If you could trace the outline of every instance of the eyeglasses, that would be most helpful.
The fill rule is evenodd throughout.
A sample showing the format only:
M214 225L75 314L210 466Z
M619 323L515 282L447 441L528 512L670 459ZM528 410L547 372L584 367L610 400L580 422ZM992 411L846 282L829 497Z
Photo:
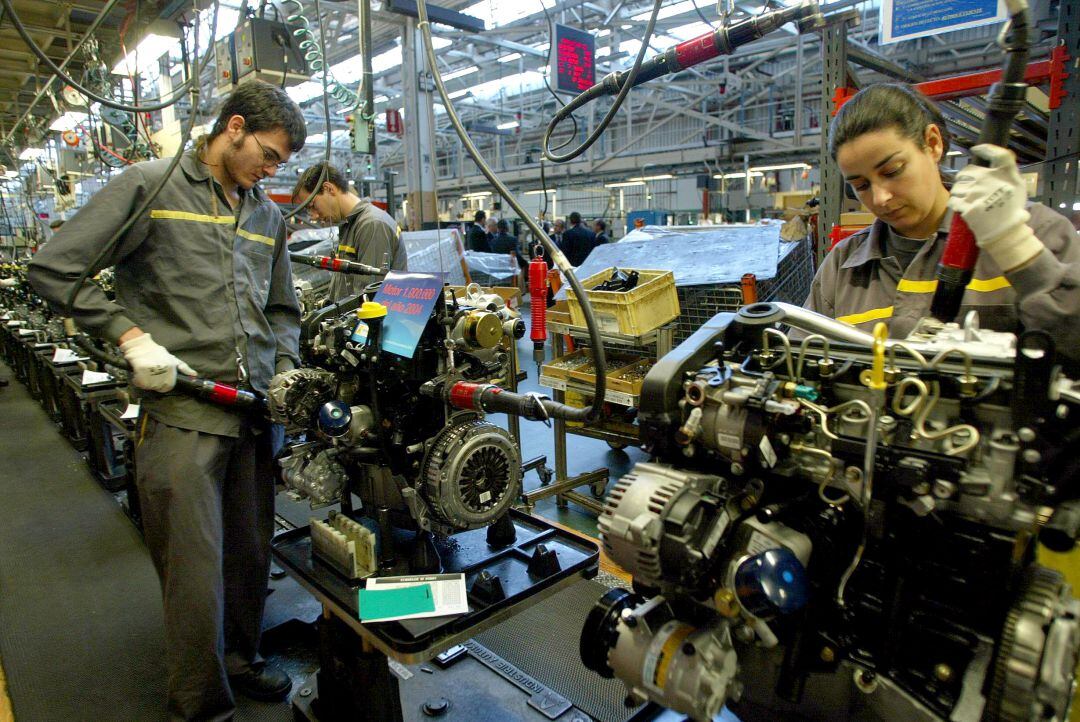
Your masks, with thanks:
M286 163L282 161L279 154L275 151L267 148L262 144L254 133L250 133L261 150L263 154L264 167L268 167L273 166L279 171L285 167Z

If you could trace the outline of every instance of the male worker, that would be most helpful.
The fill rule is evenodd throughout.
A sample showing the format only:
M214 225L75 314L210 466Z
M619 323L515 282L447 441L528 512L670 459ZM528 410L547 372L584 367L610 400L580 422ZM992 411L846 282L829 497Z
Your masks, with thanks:
M605 220L601 219L596 219L593 224L593 230L595 234L595 245L598 246L611 242L610 237L607 232L607 224Z
M568 217L571 227L563 233L561 248L572 266L577 267L583 263L596 244L595 234L584 225L580 213L574 211Z
M323 182L307 210L313 221L327 224L340 223L336 257L378 267L388 263L391 270L407 271L407 255L395 220L381 209L351 191L347 180L341 171L332 165L322 162L309 168L301 175L292 192L293 202L303 204L323 176ZM333 273L331 281L328 301L333 302L362 293L367 285L381 280L382 276Z
M466 241L466 249L471 251L488 252L489 250L486 226L486 213L482 210L477 210L474 215L474 222L468 233Z
M265 393L273 375L298 365L299 312L285 242L285 225L279 209L256 184L275 173L305 143L306 127L300 109L277 86L253 81L238 87L224 102L212 130L185 154L152 203L113 246L108 243L167 174L169 159L134 164L96 193L35 257L28 272L32 287L55 307L64 309L79 273L115 266L116 303L110 302L96 284L85 283L76 296L71 316L84 330L118 344L131 368L131 384L143 390L136 448L137 482L146 542L161 581L163 593L169 716L175 720L227 720L235 714L233 691L265 701L285 699L292 685L288 674L265 663L257 652L270 563L270 541L274 528L274 487L270 431L263 420L172 392L178 371Z

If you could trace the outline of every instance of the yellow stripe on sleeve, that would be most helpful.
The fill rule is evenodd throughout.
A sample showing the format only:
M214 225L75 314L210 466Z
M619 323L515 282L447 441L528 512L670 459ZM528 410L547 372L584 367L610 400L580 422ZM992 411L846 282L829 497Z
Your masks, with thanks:
M220 224L231 224L235 223L235 219L232 215L224 216L214 216L183 211L156 209L150 212L151 219L177 220L198 222Z
M999 276L994 278L984 279L974 279L968 284L967 289L979 292L990 292L1003 289L1012 286L1004 276Z
M242 229L238 229L236 234L243 238L273 247L275 244L275 240L267 236L258 234Z
M897 291L901 292L922 294L933 293L936 289L938 284L937 280L920 281L907 279L901 279L897 285Z
M854 325L867 322L872 321L890 318L893 314L894 309L893 305L888 307L873 309L864 312L837 317L837 320Z
M355 254L357 253L357 249L353 247L345 245L338 245L338 251L344 253L348 253Z

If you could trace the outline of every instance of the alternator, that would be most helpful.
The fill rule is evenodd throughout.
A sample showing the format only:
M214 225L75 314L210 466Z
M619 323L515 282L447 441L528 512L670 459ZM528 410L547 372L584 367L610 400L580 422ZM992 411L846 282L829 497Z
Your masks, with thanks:
M293 428L308 428L317 412L323 404L332 399L337 381L335 375L327 371L306 368L291 370L278 374L273 378L267 393L268 403L271 421Z
M506 513L521 491L521 464L520 453L507 431L476 416L468 415L451 421L436 437L424 460L420 477L422 484L421 492L438 519L455 529L462 530L477 528L490 524Z

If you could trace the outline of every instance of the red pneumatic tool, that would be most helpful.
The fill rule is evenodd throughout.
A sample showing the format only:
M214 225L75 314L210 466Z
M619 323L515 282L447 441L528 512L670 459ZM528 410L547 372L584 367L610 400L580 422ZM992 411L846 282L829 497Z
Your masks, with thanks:
M1007 56L1000 83L995 83L990 92L989 105L977 143L1007 147L1012 123L1024 105L1028 86L1025 80L1025 75L1030 45L1026 0L1005 0L1011 19L1000 37ZM974 235L958 212L952 218L948 239L937 269L937 285L931 305L931 314L944 324L956 320L966 287L970 283L979 254L979 249ZM979 158L974 163L984 164Z
M546 326L547 292L548 287L547 280L548 267L542 255L538 255L529 262L528 275L531 310L531 325L530 338L533 343L534 353L534 359L539 369L545 358L545 353L544 349L547 336Z

